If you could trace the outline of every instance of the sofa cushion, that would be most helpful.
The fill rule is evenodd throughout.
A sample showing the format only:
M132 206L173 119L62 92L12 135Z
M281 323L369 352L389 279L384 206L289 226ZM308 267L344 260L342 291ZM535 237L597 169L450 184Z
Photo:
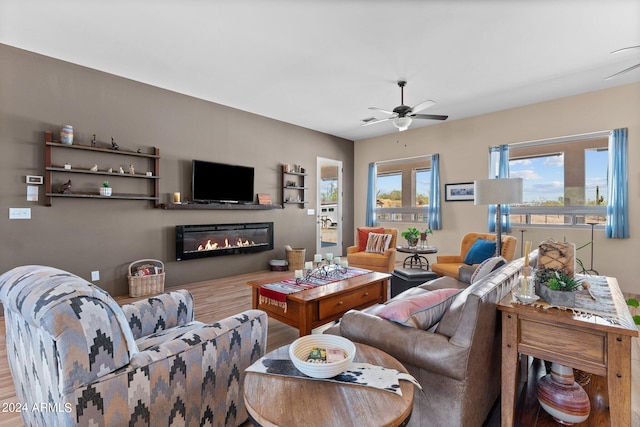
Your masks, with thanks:
M380 234L384 233L384 228L380 227L381 228L375 228L366 227L362 228L357 228L358 238L358 251L363 252L365 251L368 239L368 235L371 233L380 233Z
M365 250L365 252L372 253L378 253L383 254L389 247L392 238L391 234L369 233Z
M468 251L463 262L468 265L479 264L494 255L496 251L496 241L490 241L480 238L478 238Z
M389 303L381 310L376 315L404 325L426 330L438 322L452 302L456 294L461 291L458 289L441 289L396 300Z
M469 283L473 284L504 264L506 264L506 260L500 256L489 258L481 263L475 270L472 275Z

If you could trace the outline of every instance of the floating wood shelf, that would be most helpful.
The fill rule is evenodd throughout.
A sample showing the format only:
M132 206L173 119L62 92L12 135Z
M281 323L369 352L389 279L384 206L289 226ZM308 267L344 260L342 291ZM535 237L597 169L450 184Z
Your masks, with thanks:
M240 204L224 203L188 203L176 204L170 203L160 205L161 209L174 210L265 210L282 209L282 206L278 205Z

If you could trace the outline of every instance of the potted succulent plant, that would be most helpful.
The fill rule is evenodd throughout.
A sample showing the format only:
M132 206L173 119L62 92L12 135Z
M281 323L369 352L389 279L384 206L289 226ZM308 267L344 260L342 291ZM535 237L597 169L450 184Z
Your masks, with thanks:
M111 196L112 194L112 189L108 181L104 181L102 187L100 187L100 195L105 196Z
M548 269L541 269L536 274L536 288L537 294L547 302L554 305L570 307L575 307L575 291L580 287L580 281L575 279L572 275L567 274L564 270Z
M420 232L418 229L410 227L408 230L401 233L402 237L407 240L409 246L416 246L418 242L420 236Z

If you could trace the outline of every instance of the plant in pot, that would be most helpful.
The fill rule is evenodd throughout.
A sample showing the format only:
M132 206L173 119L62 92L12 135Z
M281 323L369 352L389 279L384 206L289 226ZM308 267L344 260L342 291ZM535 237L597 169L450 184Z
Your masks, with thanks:
M427 237L429 234L433 234L432 230L429 228L426 229L420 233L420 241L423 242L423 245L427 246Z
M549 303L555 305L571 307L575 306L575 292L580 287L581 281L574 278L574 277L563 270L551 269L541 269L536 274L537 292L539 296Z
M409 246L416 246L418 242L420 236L420 232L418 229L414 228L408 228L408 230L401 233L402 237L407 240Z
M108 181L104 181L102 187L100 187L100 195L105 196L111 196L112 194L112 189Z

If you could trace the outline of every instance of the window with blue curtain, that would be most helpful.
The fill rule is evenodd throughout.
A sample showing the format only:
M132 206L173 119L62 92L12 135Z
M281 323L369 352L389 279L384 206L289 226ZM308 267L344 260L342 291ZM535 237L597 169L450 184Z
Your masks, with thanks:
M366 226L372 227L376 225L376 188L377 166L375 162L369 163L368 174L367 197L366 213L365 220Z
M609 200L607 206L606 227L606 238L629 238L628 203L627 162L627 128L613 130L609 138L609 157L608 190Z
M431 184L429 202L428 224L430 229L435 230L439 230L442 228L441 223L441 198L440 183L439 160L439 154L433 154L431 157Z
M367 190L367 201L365 221L368 226L373 226L383 222L397 222L414 223L421 228L441 229L441 203L439 154L422 156L369 163Z
M490 147L489 166L489 179L502 178L509 178L509 147L506 143L500 146ZM507 233L511 231L511 223L509 218L510 212L510 205L501 205L502 221L502 231ZM488 205L488 228L489 232L496 232L496 205Z
M498 177L508 170L508 176L522 177L524 181L525 195L522 205L510 207L509 221L521 225L541 225L547 227L584 227L589 224L603 230L607 238L629 238L628 191L628 151L627 129L622 128L510 144L507 152L501 147L491 147L490 152L490 178ZM495 225L494 210L490 210L489 222L492 231ZM509 157L509 165L503 165L505 151ZM584 171L578 175L574 171Z

